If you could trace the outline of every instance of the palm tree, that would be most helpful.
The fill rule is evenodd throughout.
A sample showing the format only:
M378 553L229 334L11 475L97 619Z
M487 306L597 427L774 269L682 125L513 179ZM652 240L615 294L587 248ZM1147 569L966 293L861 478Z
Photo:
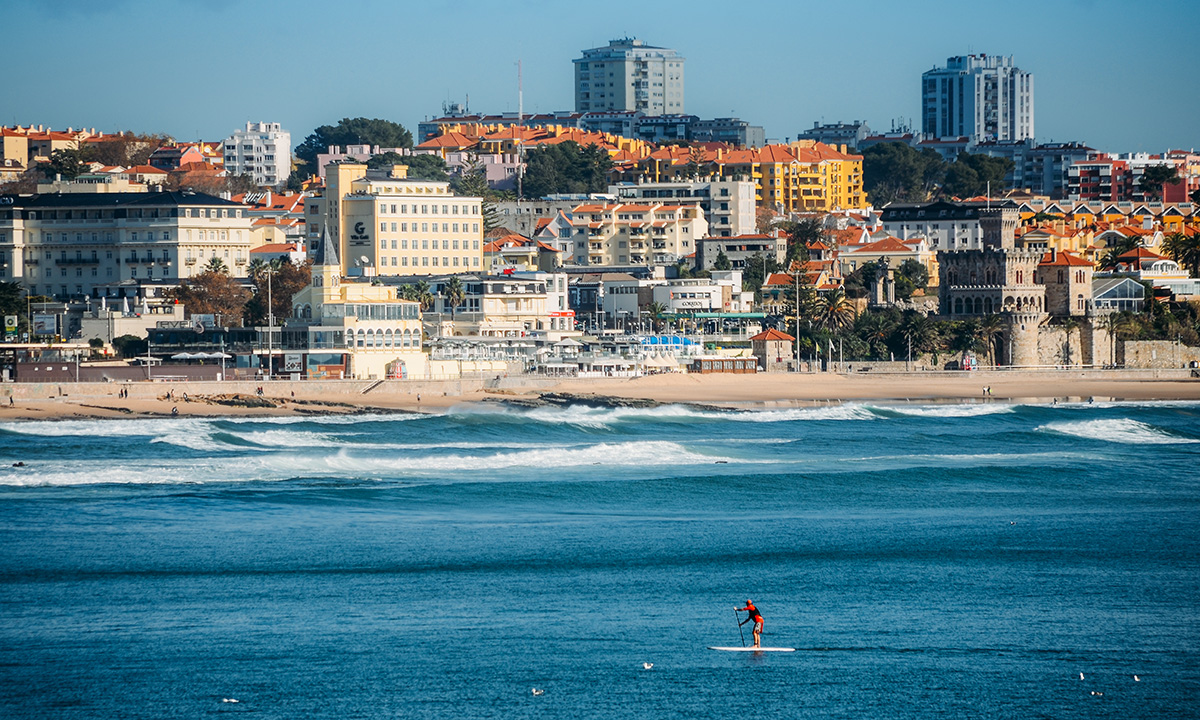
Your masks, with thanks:
M247 267L248 275L252 278L258 278L264 272L268 266L264 260L260 258L254 258L249 263Z
M890 317L882 313L868 312L860 316L857 325L857 334L866 342L870 355L877 358L886 359L889 353L888 342L896 328Z
M218 274L228 274L228 268L222 259L214 256L210 260L204 267L206 272L210 272Z
M995 314L991 314L983 317L979 324L979 330L981 339L986 343L989 364L994 367L996 364L995 343L997 338L1003 334L1006 324L1002 316Z
M855 307L846 296L843 289L838 288L818 300L817 307L817 318L818 326L824 329L836 331L841 331L853 325L857 315Z
M950 349L961 354L964 359L969 352L977 351L980 345L981 331L980 323L974 319L958 322L953 329L953 334L951 338Z
M1194 234L1190 237L1177 231L1166 237L1163 243L1163 249L1169 256L1183 267L1187 268L1191 277L1200 276L1200 234Z
M451 318L453 321L456 308L460 306L465 300L465 289L460 279L456 275L447 281L443 288L443 295L450 308Z
M1063 350L1063 359L1064 365L1069 366L1072 364L1071 342L1071 334L1080 327L1080 323L1073 317L1068 317L1063 321L1063 326L1066 333L1066 341Z
M1101 269L1112 270L1116 268L1119 263L1119 257L1124 254L1143 246L1143 239L1139 236L1134 236L1125 239L1115 245L1109 247L1108 251L1105 253L1100 262Z
M427 311L433 306L434 297L431 291L428 281L419 281L414 288L414 300L420 303L422 312Z
M668 309L667 306L660 302L651 302L647 307L647 311L650 313L654 330L657 332L661 330L661 319Z

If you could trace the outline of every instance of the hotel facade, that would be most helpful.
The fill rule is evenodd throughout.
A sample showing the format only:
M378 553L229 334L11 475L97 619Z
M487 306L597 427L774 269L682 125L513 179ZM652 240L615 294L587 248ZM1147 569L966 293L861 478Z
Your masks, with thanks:
M446 182L407 179L405 166L398 166L390 171L368 171L366 164L344 162L327 166L327 188L323 197L309 200L307 216L310 254L314 254L323 228L327 227L347 275L436 275L483 272L482 198L456 196Z
M45 295L61 300L117 296L116 285L134 285L143 281L174 283L203 272L214 258L221 261L232 277L245 277L252 241L251 222L244 206L214 196L191 192L143 192L135 193L71 193L24 196L0 196L0 282L19 282L30 295Z

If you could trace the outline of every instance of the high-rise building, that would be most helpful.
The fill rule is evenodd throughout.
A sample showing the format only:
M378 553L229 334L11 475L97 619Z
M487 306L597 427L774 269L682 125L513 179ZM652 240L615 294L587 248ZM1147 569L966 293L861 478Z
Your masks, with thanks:
M1033 75L1014 66L1012 56L979 55L948 57L946 67L929 70L922 74L922 130L925 135L936 138L969 137L974 141L1020 141L1034 136L1034 90Z
M291 156L290 133L282 129L280 123L257 123L247 122L245 130L236 131L224 141L224 163L227 176L250 175L256 184L262 186L277 186L287 181L291 168Z
M646 45L642 40L631 38L611 40L607 47L584 50L581 58L575 59L575 110L580 113L610 111L639 111L649 115L680 114L685 113L684 96L684 58L674 50Z

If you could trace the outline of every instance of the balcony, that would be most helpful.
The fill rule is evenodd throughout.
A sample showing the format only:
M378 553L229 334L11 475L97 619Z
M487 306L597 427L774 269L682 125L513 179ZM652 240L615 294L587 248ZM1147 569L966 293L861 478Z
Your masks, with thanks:
M79 264L87 265L98 264L101 262L99 258L60 258L58 261L59 264L74 265L81 265Z

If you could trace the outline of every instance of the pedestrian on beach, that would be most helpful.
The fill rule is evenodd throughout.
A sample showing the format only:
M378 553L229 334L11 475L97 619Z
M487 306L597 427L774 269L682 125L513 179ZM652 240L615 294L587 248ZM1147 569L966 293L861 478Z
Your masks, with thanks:
M749 622L753 621L753 647L761 647L761 635L763 627L763 619L759 611L750 599L747 599L745 607L740 608L736 608L736 612L747 612L748 615L746 620L739 622L739 626L743 625Z

